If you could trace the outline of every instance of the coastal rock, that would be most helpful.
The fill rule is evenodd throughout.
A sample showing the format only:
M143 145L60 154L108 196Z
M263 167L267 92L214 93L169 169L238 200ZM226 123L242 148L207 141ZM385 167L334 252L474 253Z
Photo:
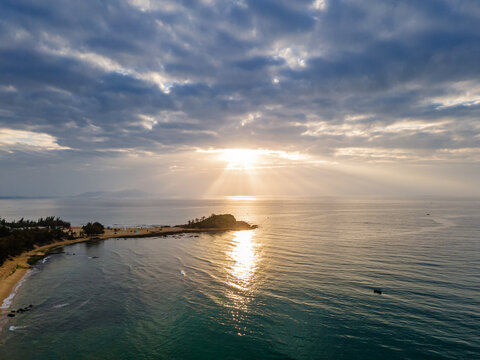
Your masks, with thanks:
M221 215L212 214L211 217L192 220L187 224L180 226L185 228L200 229L217 229L240 230L250 230L258 227L255 225L251 225L244 221L237 221L233 215L229 214L219 214Z
M16 311L16 313L23 313L29 311L33 308L33 305L31 304L23 308L20 308L17 310ZM11 313L14 313L15 311L15 310L12 310Z

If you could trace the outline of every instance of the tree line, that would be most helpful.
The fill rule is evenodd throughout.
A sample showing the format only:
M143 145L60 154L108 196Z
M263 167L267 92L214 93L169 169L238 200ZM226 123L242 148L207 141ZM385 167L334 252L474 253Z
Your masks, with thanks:
M32 250L36 246L40 246L64 239L74 238L73 233L66 230L71 224L63 221L58 218L49 217L45 219L40 219L37 221L26 220L22 219L18 221L8 222L3 219L0 222L0 266L7 258L18 255L26 251Z
M70 222L64 221L57 217L51 217L41 218L36 221L22 219L10 222L0 218L0 265L9 258L19 255L24 252L32 250L36 246L41 246L67 239L75 239L75 234L70 229ZM104 232L104 226L98 222L90 223L90 222L83 226L80 236L88 235L96 235Z
M17 221L8 222L7 220L0 218L0 227L4 227L12 229L29 228L39 227L60 228L69 228L71 224L68 222L62 220L58 217L50 216L52 217L40 218L36 221L32 220L26 220L23 218Z

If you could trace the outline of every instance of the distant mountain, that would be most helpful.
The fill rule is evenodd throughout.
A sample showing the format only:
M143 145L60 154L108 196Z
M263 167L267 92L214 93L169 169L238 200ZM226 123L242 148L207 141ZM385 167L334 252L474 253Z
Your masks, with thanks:
M117 198L139 198L148 197L152 195L148 193L137 189L126 189L128 190L114 191L105 191L87 192L73 196L76 198L91 198L89 199L104 198L110 199Z

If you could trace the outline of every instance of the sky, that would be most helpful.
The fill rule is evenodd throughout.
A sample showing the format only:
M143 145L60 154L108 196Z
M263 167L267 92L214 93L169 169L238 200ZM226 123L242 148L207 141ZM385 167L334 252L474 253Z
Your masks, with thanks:
M0 11L0 196L67 196L89 191L110 191L137 189L165 197L270 196L421 196L480 196L480 2L476 0L347 0L221 0L173 1L133 0L119 1L1 0Z

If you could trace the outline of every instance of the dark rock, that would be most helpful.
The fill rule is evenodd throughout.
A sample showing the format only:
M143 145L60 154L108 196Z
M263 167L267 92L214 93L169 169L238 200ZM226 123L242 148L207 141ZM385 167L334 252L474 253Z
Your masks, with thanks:
M382 294L382 290L378 289L373 289L373 291L376 295L377 294L381 295Z
M16 314L10 313L6 316L11 317L15 317L15 315Z
M202 229L206 229L239 230L246 230L255 229L258 227L255 225L251 225L243 221L237 221L233 215L229 214L224 214L218 215L212 214L210 217L206 218L192 220L189 224L182 225L180 226L185 228Z

